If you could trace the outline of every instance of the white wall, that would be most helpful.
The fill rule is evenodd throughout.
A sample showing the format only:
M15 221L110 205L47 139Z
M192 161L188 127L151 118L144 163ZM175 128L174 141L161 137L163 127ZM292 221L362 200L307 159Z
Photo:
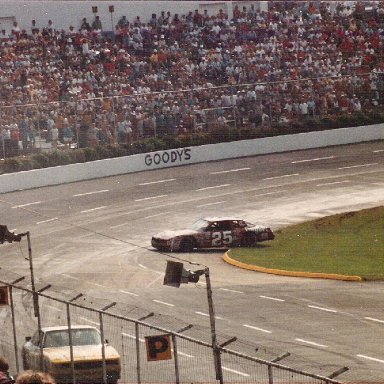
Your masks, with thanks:
M0 193L41 187L109 176L169 167L226 159L297 150L378 140L384 140L384 124L347 128L258 139L216 144L162 151L84 163L74 164L43 169L0 175Z

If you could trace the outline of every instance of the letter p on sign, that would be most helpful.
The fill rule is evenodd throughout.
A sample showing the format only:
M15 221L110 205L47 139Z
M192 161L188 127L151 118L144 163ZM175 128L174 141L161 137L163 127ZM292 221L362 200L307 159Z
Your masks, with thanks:
M170 336L168 335L160 335L158 336L149 336L145 337L146 346L147 352L147 360L152 361L172 359L171 347Z

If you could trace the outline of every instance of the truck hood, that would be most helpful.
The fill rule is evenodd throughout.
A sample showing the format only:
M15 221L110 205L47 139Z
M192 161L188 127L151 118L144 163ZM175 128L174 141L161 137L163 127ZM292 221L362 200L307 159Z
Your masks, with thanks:
M102 345L88 346L73 346L73 355L75 361L94 360L98 360L102 359L101 346ZM66 362L70 361L70 349L68 345L64 347L56 348L44 348L44 355L50 359L50 361L58 363L61 362ZM118 352L111 346L105 346L105 359L114 359L119 358Z

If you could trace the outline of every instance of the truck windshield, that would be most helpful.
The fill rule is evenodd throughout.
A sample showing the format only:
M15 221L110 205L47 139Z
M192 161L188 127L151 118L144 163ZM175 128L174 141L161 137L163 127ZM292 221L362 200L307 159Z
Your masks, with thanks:
M72 337L72 346L95 345L101 345L101 340L100 335L96 329L74 329L71 331ZM46 334L45 345L44 343L45 348L60 347L69 346L69 334L68 330L59 330L55 331L51 331Z

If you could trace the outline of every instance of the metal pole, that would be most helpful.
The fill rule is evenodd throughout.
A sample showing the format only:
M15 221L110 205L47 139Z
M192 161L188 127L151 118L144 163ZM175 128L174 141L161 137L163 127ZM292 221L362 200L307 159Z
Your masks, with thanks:
M14 311L13 292L13 287L11 286L9 286L10 299L10 303L12 320L13 335L14 341L15 361L16 365L16 369L17 375L19 372L19 367L18 350L16 332L15 314Z
M69 305L69 303L66 304L67 310L67 314L68 334L69 339L70 355L71 366L72 378L72 383L74 384L76 383L75 366L73 351L72 331L71 326L70 303Z
M136 321L135 326L136 345L136 349L137 367L137 383L140 384L141 384L140 364L140 349L139 330L139 325Z
M114 102L114 98L112 95L111 100L112 108L113 124L114 140L117 140L117 133L116 120L115 107Z
M75 127L76 133L77 147L76 147L78 150L79 146L79 135L78 118L78 97L76 93L75 100Z
M207 294L209 311L210 323L211 330L212 344L214 359L216 375L216 379L220 381L220 384L223 384L223 378L221 362L221 358L220 349L218 345L217 340L215 326L215 318L213 302L211 285L209 271L208 266L204 271L206 282Z
M174 357L175 373L176 384L178 384L180 383L179 366L178 360L177 345L177 340L175 334L172 334L173 350Z
M104 334L103 319L103 315L101 311L99 314L100 330L102 345L102 351L101 349L102 355L102 361L103 379L103 383L106 384L107 384L107 373L106 369L105 350L105 339Z
M40 337L39 344L40 342L40 368L43 372L43 340L41 339L42 335L41 328L41 319L39 307L39 297L36 291L35 284L34 275L33 262L31 244L30 233L29 231L20 235L22 236L26 235L28 244L28 252L29 258L28 256L30 270L31 282L32 291L33 299L34 313L35 317L37 317L39 337Z
M268 376L269 380L268 382L269 384L273 384L273 379L272 366L270 365L268 365Z
M112 37L114 41L115 38L115 29L113 17L113 13L114 12L110 11L111 15L111 21Z
M3 159L5 159L6 158L5 151L4 133L3 126L2 115L2 111L0 111L0 131L2 139L2 145L3 155Z

